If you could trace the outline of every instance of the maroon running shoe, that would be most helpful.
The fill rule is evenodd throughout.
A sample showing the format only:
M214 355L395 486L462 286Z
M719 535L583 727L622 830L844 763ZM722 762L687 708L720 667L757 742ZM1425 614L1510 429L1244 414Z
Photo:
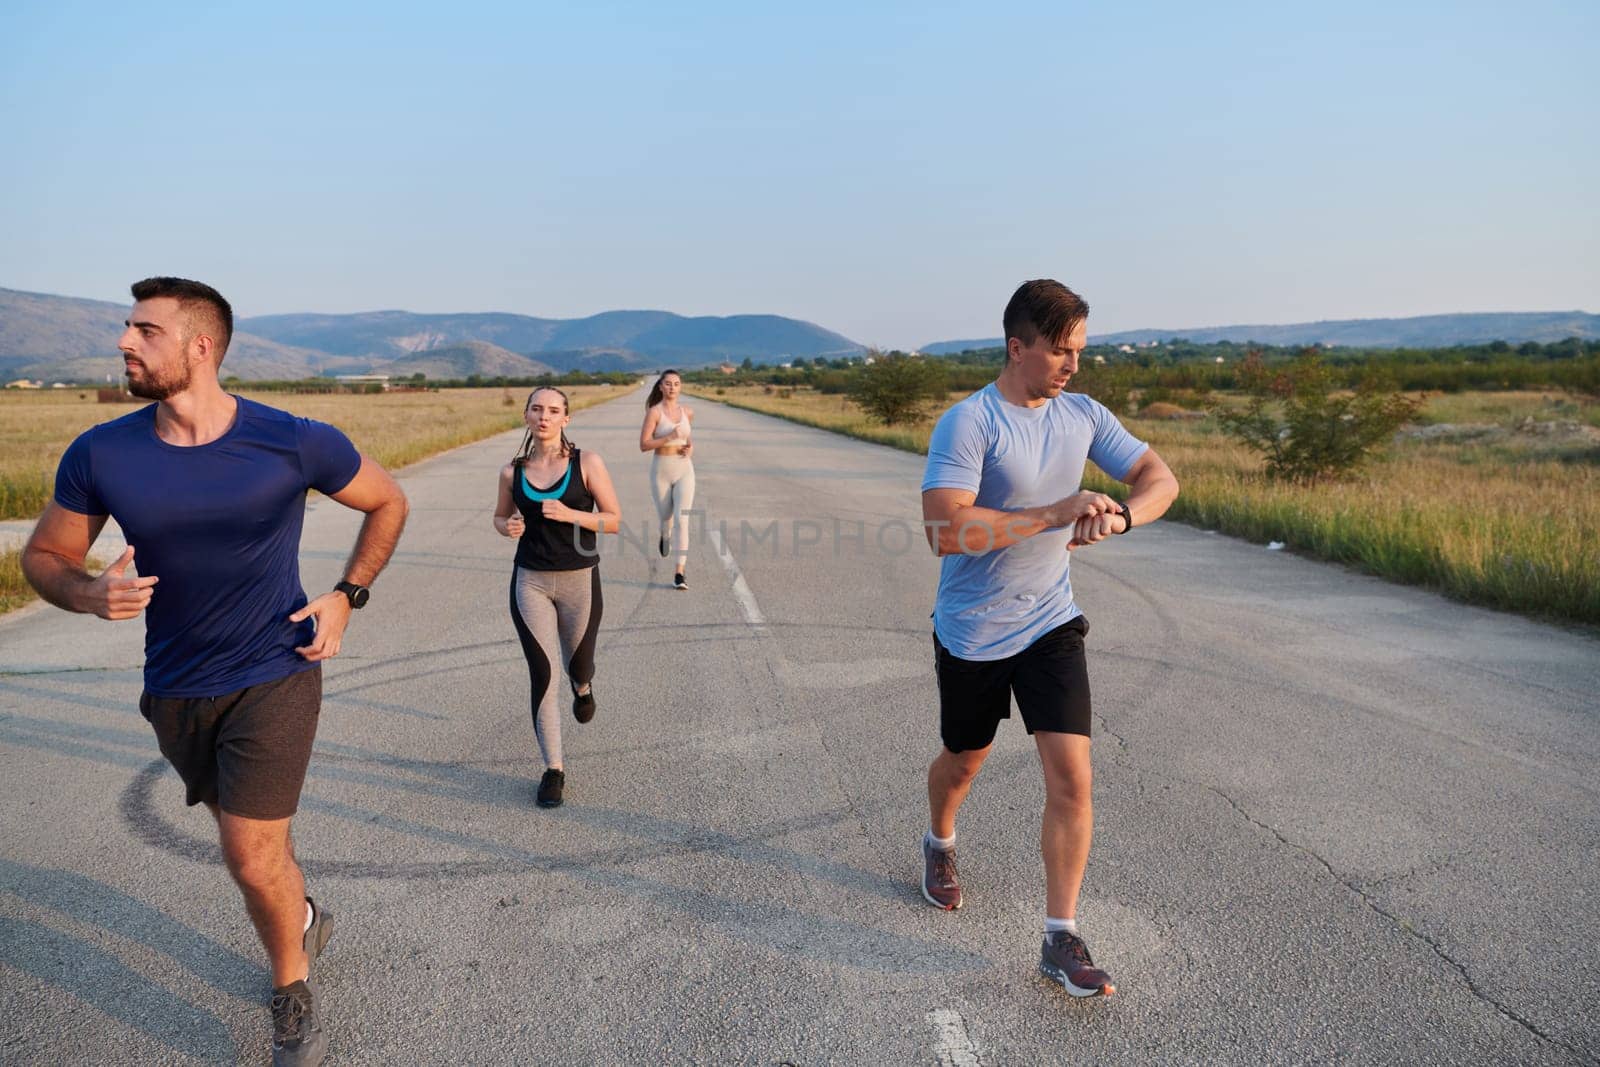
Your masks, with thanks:
M922 843L924 870L921 891L930 904L945 910L959 909L962 904L962 895L957 875L954 850L942 850L935 847L925 834Z
M1083 938L1066 931L1054 931L1046 935L1042 945L1040 967L1042 974L1062 985L1069 994L1075 997L1089 997L1114 994L1115 988L1108 974L1095 966Z

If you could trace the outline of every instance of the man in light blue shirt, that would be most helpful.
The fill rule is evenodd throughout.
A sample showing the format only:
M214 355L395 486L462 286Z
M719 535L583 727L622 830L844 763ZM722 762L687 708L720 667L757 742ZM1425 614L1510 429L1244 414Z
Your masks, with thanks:
M1095 967L1076 925L1075 910L1092 836L1089 692L1083 642L1089 626L1072 598L1069 552L1158 519L1178 495L1178 482L1154 450L1132 436L1106 407L1086 396L1064 392L1086 344L1088 304L1058 281L1036 280L1021 285L1004 311L1006 361L996 381L946 411L932 434L922 489L924 517L931 546L943 559L934 617L943 747L929 770L930 827L923 841L925 898L948 911L963 903L954 860L955 816L992 744L1000 720L1008 717L1013 696L1041 757L1047 796L1041 840L1046 871L1047 913L1040 968L1075 997L1109 994L1115 991L1107 972ZM1080 488L1086 460L1131 487L1125 501Z

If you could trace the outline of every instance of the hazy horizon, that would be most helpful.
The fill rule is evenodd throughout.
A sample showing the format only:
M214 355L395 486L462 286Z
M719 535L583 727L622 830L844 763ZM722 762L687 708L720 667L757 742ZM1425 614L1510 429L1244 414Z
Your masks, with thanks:
M866 344L900 348L998 335L1002 305L1023 278L1055 276L1087 297L1095 333L1486 312L1588 310L1600 288L1600 219L1591 190L1600 95L1593 72L1600 8L1584 3L1347 5L1336 10L1153 3L1084 12L1038 3L979 13L956 5L814 5L799 13L706 3L681 12L623 3L550 13L491 3L440 9L388 4L239 11L180 4L155 11L23 1L0 11L0 130L9 149L0 166L0 277L15 289L123 302L129 281L160 272L203 278L230 296L240 316L409 309L420 313L505 312L566 320L626 308L700 315L770 314L802 319Z

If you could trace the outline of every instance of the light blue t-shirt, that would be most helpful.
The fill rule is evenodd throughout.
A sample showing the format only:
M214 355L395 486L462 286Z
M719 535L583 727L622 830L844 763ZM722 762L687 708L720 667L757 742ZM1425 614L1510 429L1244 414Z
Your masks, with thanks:
M954 406L942 416L931 435L922 490L946 488L975 492L977 506L1007 511L1050 504L1079 491L1087 459L1120 481L1148 446L1131 435L1105 406L1085 395L1065 392L1035 408L1011 404L993 383ZM1021 652L1046 633L1082 614L1073 601L1069 575L1071 527L1047 530L1005 548L977 555L958 553L943 557L934 615L936 634L946 649L964 660L993 661Z

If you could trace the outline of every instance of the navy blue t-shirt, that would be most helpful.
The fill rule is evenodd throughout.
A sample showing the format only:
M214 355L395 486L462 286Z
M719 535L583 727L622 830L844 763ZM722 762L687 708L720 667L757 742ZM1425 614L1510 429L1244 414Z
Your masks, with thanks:
M297 568L306 490L332 494L345 488L360 469L360 455L346 436L334 427L238 397L238 415L225 435L207 444L184 448L162 441L156 433L154 404L82 433L66 451L57 472L55 498L59 506L80 514L113 516L134 548L137 573L159 577L146 612L145 689L165 698L218 696L316 667L293 650L314 639L314 622L290 623L287 618L307 603Z

